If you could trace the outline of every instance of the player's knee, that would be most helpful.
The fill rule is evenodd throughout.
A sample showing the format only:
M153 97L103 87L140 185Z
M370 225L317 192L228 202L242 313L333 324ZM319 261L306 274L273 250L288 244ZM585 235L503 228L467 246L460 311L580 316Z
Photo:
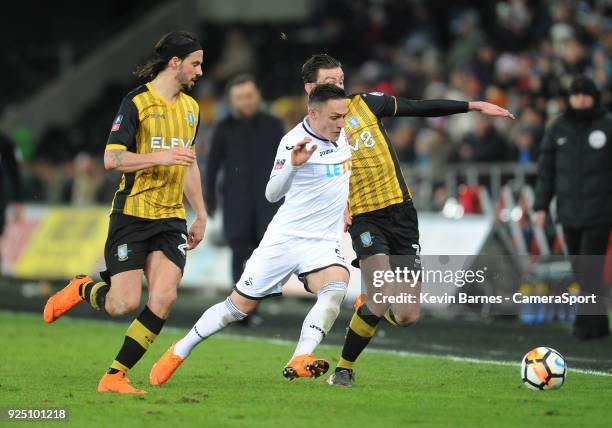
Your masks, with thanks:
M153 310L153 307L157 308L163 311L169 311L173 306L177 299L177 292L176 288L171 288L163 290L159 290L151 294L149 300L149 305Z
M105 307L107 313L112 316L120 316L128 314L138 309L140 302L139 298L137 298L130 296L125 296L127 297L117 299L107 300L107 303Z
M334 304L336 304L339 308L345 297L347 292L347 285L345 281L330 281L320 288L317 294L318 298L323 299L327 299Z
M127 301L124 303L124 308L125 314L130 313L137 310L139 307L140 302L136 299L132 299Z
M253 312L256 308L258 303L258 301L254 300L245 299L234 303L237 309L243 313L248 315L249 314Z
M400 315L402 316L394 315L395 320L399 326L404 327L408 327L413 325L416 324L419 318L419 314L408 314L404 315Z

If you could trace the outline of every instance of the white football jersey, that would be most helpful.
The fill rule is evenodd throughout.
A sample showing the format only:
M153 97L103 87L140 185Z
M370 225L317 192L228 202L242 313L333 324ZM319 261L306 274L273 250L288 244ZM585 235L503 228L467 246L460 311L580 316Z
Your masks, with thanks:
M335 142L321 139L313 132L305 118L281 139L271 175L271 179L291 162L291 153L295 145L305 137L311 137L311 142L307 145L307 149L316 144L317 148L308 161L299 166L288 191L285 195L285 200L269 225L263 239L282 240L292 237L313 238L325 240L337 240L341 238L343 223L343 214L347 206L351 168L351 151L343 129L339 139Z

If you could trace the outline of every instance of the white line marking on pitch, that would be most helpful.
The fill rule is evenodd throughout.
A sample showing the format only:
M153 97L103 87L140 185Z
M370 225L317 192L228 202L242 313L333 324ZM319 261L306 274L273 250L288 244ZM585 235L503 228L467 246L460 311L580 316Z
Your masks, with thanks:
M508 361L480 359L449 354L444 355L423 353L404 351L366 348L365 352L370 353L393 355L408 357L422 357L443 359L460 362L473 363L477 363L506 366L520 367L520 363ZM245 336L229 334L218 334L213 337L221 339L259 341L272 344L285 345L295 345L294 341L279 339L264 338L253 336ZM576 368L567 369L572 372L590 375L608 377L612 377L612 373L599 371ZM319 348L334 348L337 346L331 345L320 345Z

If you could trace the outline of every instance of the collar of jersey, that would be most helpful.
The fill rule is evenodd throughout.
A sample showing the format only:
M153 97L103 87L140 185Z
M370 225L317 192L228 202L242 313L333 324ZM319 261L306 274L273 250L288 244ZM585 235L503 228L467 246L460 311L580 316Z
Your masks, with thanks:
M180 91L174 102L171 102L156 92L152 86L150 82L145 84L147 85L146 86L151 93L152 93L154 97L160 100L169 107L173 107L176 106L179 99L181 95Z
M323 139L314 133L314 132L308 123L307 118L308 117L305 117L302 123L302 125L305 131L310 135L316 139L322 142L324 142L335 145L332 141L325 139Z

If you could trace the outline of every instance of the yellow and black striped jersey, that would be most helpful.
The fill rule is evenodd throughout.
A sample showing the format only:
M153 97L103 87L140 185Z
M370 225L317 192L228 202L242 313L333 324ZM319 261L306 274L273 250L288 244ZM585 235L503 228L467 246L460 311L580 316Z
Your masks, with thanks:
M380 93L350 95L348 101L349 110L345 124L345 132L352 150L352 172L350 183L349 207L352 215L356 215L384 208L411 198L411 193L402 174L396 153L380 120L383 117L394 116L397 111L397 101L395 97Z
M118 113L113 123L105 150L126 150L136 153L150 153L168 150L174 147L187 147L194 150L195 139L199 125L199 106L193 98L181 92L173 103L158 95L149 83L136 88L123 99ZM183 202L183 186L186 166L156 166L131 173L124 173L113 201L112 213L119 213L147 219L178 218L185 219L185 210Z

